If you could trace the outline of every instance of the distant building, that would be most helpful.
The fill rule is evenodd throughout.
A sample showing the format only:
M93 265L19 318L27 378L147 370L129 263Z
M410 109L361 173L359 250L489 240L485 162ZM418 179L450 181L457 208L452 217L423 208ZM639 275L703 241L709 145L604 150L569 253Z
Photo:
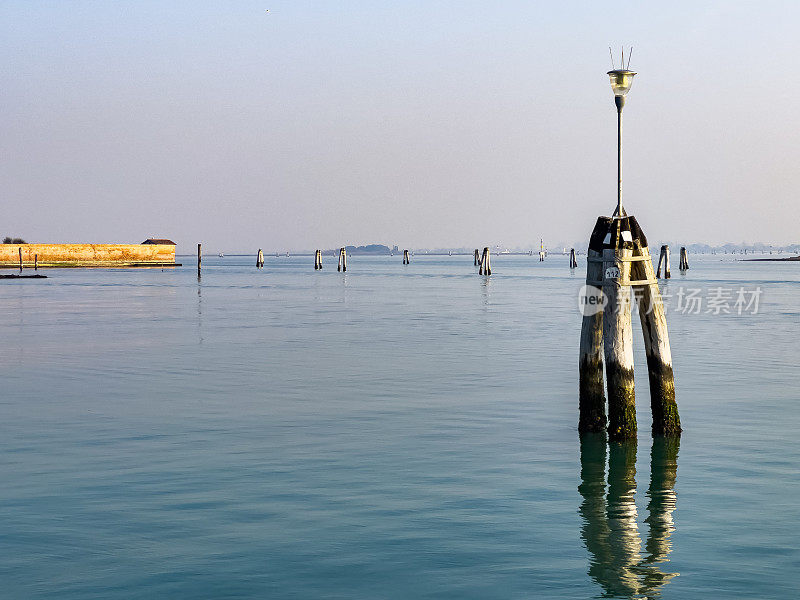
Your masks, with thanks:
M175 246L176 243L168 239L148 238L141 244L164 245L171 245Z
M169 239L149 239L141 244L69 244L0 244L0 268L19 268L20 259L27 266L37 265L41 267L102 267L173 266L179 266L175 261L176 244Z

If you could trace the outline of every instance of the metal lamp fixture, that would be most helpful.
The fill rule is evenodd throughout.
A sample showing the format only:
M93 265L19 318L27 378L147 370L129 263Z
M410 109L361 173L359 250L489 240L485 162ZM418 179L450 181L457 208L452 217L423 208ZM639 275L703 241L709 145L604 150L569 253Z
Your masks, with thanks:
M613 54L612 57L612 70L607 73L609 75L611 84L615 97L615 104L617 108L618 118L618 181L617 206L614 216L619 217L627 216L622 205L622 171L621 167L622 153L622 110L625 103L625 97L631 88L635 72L629 70L631 52L629 52L628 64L625 66L624 53L623 48L620 69L614 68Z
M628 93L632 84L633 78L636 74L635 72L625 69L620 69L618 70L613 70L608 72L615 97L624 96Z

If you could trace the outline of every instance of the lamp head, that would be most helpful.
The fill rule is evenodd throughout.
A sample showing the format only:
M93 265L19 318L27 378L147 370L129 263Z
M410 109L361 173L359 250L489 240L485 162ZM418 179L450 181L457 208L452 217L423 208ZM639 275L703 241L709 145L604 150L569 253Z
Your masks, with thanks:
M632 84L633 78L636 74L635 72L625 69L616 69L608 72L613 91L615 96L625 96L628 92Z

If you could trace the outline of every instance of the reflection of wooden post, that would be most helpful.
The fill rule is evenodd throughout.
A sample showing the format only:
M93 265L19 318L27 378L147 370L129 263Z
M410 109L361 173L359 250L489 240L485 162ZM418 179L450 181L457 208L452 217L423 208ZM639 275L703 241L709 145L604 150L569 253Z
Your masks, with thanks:
M650 485L648 493L649 500L648 507L649 515L645 520L650 529L646 545L646 549L650 555L647 561L653 562L663 561L670 550L669 539L673 529L672 514L676 507L676 496L674 490L677 474L677 460L680 444L680 437L655 437L652 442L651 455L651 472Z
M643 560L634 497L636 490L636 441L612 442L608 462L608 492L606 497L605 465L607 452L605 435L598 433L581 435L580 446L581 483L578 488L582 501L578 511L582 519L581 536L590 555L588 575L603 588L603 597L660 598L659 591L676 574L663 572L657 565L667 562L670 549L670 536L673 529L672 514L676 506L674 487L677 471L677 454L680 438L654 437L651 455L651 471L646 522L649 527L645 548L647 554Z
M578 511L582 519L581 537L591 557L589 561L589 576L608 591L614 588L613 578L608 567L612 559L609 543L609 530L605 496L606 478L607 440L604 432L582 435L580 439L581 482L578 488L582 501Z
M602 244L611 220L606 217L599 217L591 236L587 256L587 271L585 292L581 300L583 317L580 341L579 366L579 433L605 431L607 424L603 370L603 301L602 282L603 278L602 255Z
M613 574L613 583L617 589L613 596L637 597L641 583L637 571L640 561L641 538L638 531L637 512L635 501L636 483L635 479L637 446L636 440L627 440L623 442L611 444L609 454L607 510L609 531L609 542L612 558L608 566Z
M410 264L409 255L409 254L408 250L404 250L403 253L403 264L405 265Z
M479 255L479 251L480 250L476 249L474 251L474 266L478 266L480 261Z
M643 565L652 565L665 562L671 550L670 539L674 527L672 515L676 507L677 498L674 489L677 476L677 459L680 443L680 437L655 437L652 444L651 455L651 474L648 494L649 500L647 509L649 514L645 520L649 528L645 544L646 555ZM651 566L652 571L644 578L646 591L644 595L649 598L656 597L655 591L677 574L665 573Z
M258 251L257 256L257 260L256 264L257 268L262 268L264 264L264 259L262 249L259 248Z
M19 270L21 274L23 269L22 249L21 247L18 248L19 256Z
M197 250L197 270L198 276L200 275L201 271L201 245L202 244L198 243Z

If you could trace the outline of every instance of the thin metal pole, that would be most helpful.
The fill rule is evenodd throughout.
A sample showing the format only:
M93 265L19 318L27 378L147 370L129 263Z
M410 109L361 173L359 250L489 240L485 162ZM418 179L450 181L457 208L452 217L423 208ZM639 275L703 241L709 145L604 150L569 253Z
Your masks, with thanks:
M618 187L616 216L621 217L625 215L622 205L622 110L624 103L624 96L615 96L615 103L617 107L618 119Z
M622 149L622 111L620 107L618 111L618 185L618 189L617 200L618 198L617 212L618 216L622 216Z

